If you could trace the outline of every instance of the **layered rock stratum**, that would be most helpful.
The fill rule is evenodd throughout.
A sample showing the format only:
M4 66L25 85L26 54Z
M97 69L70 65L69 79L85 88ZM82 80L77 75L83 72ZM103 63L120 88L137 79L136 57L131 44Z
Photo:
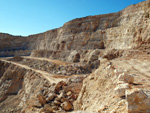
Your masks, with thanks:
M65 23L62 27L41 33L25 37L19 36L13 36L8 34L0 33L0 109L0 113L61 113L65 112L82 113L146 113L150 113L150 68L149 70L150 62L150 36L149 32L150 26L150 1L145 1L128 7L123 10L116 13L92 16L88 16L83 18L78 18Z

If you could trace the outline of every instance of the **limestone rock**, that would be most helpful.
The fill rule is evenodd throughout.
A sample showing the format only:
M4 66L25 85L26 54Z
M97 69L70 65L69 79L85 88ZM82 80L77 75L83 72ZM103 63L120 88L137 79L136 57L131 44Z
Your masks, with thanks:
M126 83L122 84L116 85L118 86L114 89L116 96L121 97L125 96L125 92L127 88L128 90L129 86L128 83Z
M123 81L127 83L133 83L134 81L134 76L132 75L128 75L124 73L120 74L118 77L118 81Z
M68 93L67 91L67 96L70 96L72 92L70 90Z
M150 111L150 97L149 99L147 95L146 95L142 89L129 89L131 90L127 90L126 93L126 97L127 101L128 111L129 113L136 112L145 112L145 113Z

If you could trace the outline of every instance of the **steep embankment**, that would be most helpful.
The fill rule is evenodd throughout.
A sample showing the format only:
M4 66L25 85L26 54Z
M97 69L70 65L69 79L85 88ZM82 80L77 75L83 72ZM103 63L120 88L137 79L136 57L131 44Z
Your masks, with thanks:
M37 95L37 91L38 93L41 87L42 89L44 84L45 83L49 84L49 81L43 78L41 72L37 72L26 66L21 65L6 61L2 60L0 62L0 67L4 67L0 69L0 90L1 88L0 97L0 109L1 113L18 112L20 112L29 107L29 105L30 104L30 105L34 104L29 102L29 101L33 100Z
M149 108L150 102L150 83L149 85L150 79L150 72L149 68L145 68L150 66L150 62L149 64L150 59L138 59L130 57L131 59L125 60L127 59L120 58L108 61L107 59L101 59L101 64L99 68L93 73L90 75L84 80L82 89L76 102L74 106L78 109L88 111L100 112L104 113L106 112L111 113L109 112L116 113L124 112L127 113L133 113L137 112L148 113L150 112L150 106Z

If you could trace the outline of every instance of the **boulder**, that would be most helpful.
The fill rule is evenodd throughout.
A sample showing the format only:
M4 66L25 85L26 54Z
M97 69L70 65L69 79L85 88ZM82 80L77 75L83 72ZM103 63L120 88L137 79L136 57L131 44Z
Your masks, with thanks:
M116 96L121 97L125 96L125 92L127 88L128 90L129 86L128 83L126 83L122 84L116 85L118 86L114 89Z
M128 83L132 84L134 81L134 76L132 75L128 75L124 73L120 74L118 77L118 81L125 81L123 82Z
M68 85L63 81L61 81L57 83L55 87L55 93L59 93L59 92L62 88L62 86Z
M126 90L126 94L127 104L128 112L131 113L136 112L149 113L150 111L150 99L145 93L142 89L137 88L135 89L130 89Z
M36 97L38 97L39 103L43 106L45 103L46 105L46 100L44 96L40 94Z
M52 101L56 96L56 94L54 93L49 93L48 97L46 98L47 102Z
M62 103L56 100L54 102L55 105L60 105Z
M53 113L53 109L49 104L45 104L44 107L44 113Z
M73 93L70 91L68 93L67 91L67 96L69 96Z
M72 107L71 103L67 102L65 102L62 104L62 108L66 111L69 111L73 109L73 105Z

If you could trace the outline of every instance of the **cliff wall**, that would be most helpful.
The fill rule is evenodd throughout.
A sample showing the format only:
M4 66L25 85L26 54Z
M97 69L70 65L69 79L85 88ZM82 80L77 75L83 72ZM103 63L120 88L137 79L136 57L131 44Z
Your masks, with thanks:
M0 34L0 42L2 42L0 45L0 51L8 51L29 50L36 50L38 51L34 51L32 55L38 54L36 55L38 56L39 51L52 51L57 53L59 51L64 51L62 52L73 50L78 50L99 49L129 49L137 47L144 43L150 43L149 28L150 28L149 11L149 7L150 5L148 1L147 1L134 5L132 5L119 12L115 13L100 15L84 17L85 18L78 18L70 21L64 24L63 27L56 29L51 30L40 34L31 35L27 37L16 36L12 36L5 34ZM49 56L46 57L50 57L50 54ZM67 56L69 55L68 53Z

